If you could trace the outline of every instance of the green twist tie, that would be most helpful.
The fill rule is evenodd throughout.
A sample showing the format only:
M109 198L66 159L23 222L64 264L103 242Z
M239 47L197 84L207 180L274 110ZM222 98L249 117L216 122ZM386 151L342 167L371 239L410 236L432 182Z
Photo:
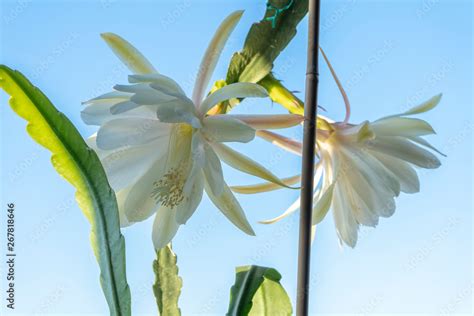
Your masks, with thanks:
M266 17L265 20L267 21L271 21L272 23L272 28L275 28L278 16L283 12L289 9L292 5L294 1L295 0L290 0L288 4L285 6L281 8L278 8L273 5L269 0L267 3L267 10L274 10L274 15L269 17Z

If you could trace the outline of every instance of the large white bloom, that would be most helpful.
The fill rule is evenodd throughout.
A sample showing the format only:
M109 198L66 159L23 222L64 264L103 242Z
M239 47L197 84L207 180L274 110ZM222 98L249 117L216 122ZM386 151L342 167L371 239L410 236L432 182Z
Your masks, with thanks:
M98 153L118 200L122 226L144 220L156 213L153 230L153 239L156 250L168 244L177 232L179 225L186 223L198 206L204 189L212 201L232 223L248 234L254 234L241 207L224 180L220 160L239 170L281 185L286 185L260 164L222 144L226 142L248 142L255 137L255 129L268 128L283 128L299 124L303 118L297 115L258 116L240 115L224 115L206 116L207 112L218 103L232 98L263 97L267 96L265 89L253 83L237 83L226 86L205 97L205 92L225 42L241 16L242 12L235 12L222 22L205 53L195 84L192 100L187 97L181 87L169 77L159 74L140 52L120 37L111 33L103 34L103 38L115 52L135 74L129 76L130 85L115 85L114 91L88 101L81 117L86 123L100 126L98 133L90 138L89 142Z
M322 221L331 208L340 241L352 247L356 245L360 225L376 227L380 217L390 217L396 209L394 198L402 192L415 194L420 188L419 179L414 167L428 169L440 167L439 159L427 149L440 153L422 137L434 133L434 130L426 121L409 117L432 109L440 102L441 94L403 113L382 118L373 122L366 121L356 125L348 123L350 106L346 95L329 62L327 62L346 103L347 114L344 122L334 122L322 117L327 123L318 130L316 148L319 159L315 167L315 181L313 219L313 227ZM301 143L269 131L257 131L259 136L295 154L301 154ZM271 183L233 187L233 191L245 194L264 192L281 188ZM299 209L300 203L299 199L280 216L261 223L274 223ZM300 182L300 175L282 180L289 185Z

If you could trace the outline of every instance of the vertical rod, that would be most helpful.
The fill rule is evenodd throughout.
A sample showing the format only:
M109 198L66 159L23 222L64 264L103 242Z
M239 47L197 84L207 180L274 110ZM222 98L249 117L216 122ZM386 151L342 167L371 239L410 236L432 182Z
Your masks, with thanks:
M308 316L310 276L311 238L311 222L313 202L313 193L316 129L317 107L317 91L319 79L318 64L319 30L320 18L320 0L309 0L308 39L305 95L303 145L301 192L300 217L299 241L298 267L296 316Z

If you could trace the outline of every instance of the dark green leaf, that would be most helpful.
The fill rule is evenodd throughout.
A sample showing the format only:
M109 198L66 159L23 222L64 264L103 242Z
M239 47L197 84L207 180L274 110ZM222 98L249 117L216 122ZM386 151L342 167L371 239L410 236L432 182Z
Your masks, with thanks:
M291 315L292 311L292 307L289 297L280 283L281 276L276 269L257 266L244 266L236 268L236 280L231 289L231 298L227 315L230 316L247 316L245 315L258 316Z

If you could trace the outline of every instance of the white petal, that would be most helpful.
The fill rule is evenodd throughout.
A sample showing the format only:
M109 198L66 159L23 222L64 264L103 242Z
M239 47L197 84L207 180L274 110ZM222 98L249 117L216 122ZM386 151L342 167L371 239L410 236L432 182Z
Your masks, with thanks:
M438 168L441 164L438 158L430 152L414 144L408 140L400 137L378 137L369 143L369 148L380 152L403 160L423 168L430 169Z
M203 100L199 109L201 114L205 114L212 108L219 103L231 99L236 98L259 97L264 97L268 96L267 90L261 86L257 84L245 82L237 82L223 87L219 89L212 93Z
M203 170L205 177L206 181L208 184L210 189L215 196L220 196L223 191L224 181L222 168L221 163L218 157L211 147L207 146L205 148L205 162Z
M347 179L349 184L364 202L370 212L373 224L376 225L379 216L390 217L395 211L394 192L385 185L381 185L377 177L358 168L357 166L345 161L344 163L346 167L343 170L344 175Z
M404 136L406 137L427 135L435 133L433 129L430 124L423 120L413 118L399 117L392 117L376 121L369 126L377 136Z
M442 97L442 94L439 94L435 96L426 101L421 104L410 109L402 113L397 114L384 117L379 120L381 120L393 117L406 116L423 113L431 110L436 107L439 103Z
M160 138L167 137L170 135L171 128L169 124L162 123L156 120L139 118L121 118L106 122L99 130L97 134L97 145L100 149L109 150L126 146L135 146L149 143Z
M163 144L159 142L154 142L146 146L125 147L112 151L100 159L105 170L110 184L115 191L121 190L133 183L150 169L155 161L159 159L164 153L158 150Z
M369 152L353 148L341 146L341 153L344 153L347 163L342 166L343 168L348 169L354 167L358 169L371 184L371 185L383 187L392 192L394 196L398 196L400 192L400 184L394 175L386 169L382 163L372 156Z
M110 107L110 110L111 114L119 114L132 110L141 106L141 105L135 103L127 100L127 101L120 102Z
M336 184L334 189L332 205L333 215L337 233L341 241L353 248L357 244L358 226L359 226L350 210L350 205L348 204L340 185Z
M375 136L372 130L371 126L368 121L364 122L354 126L341 128L337 130L337 134L353 142L361 142L369 140L374 138Z
M300 142L272 132L264 130L260 130L256 132L256 135L273 144L291 153L293 153L301 156L302 152L302 146L301 142Z
M441 155L445 157L446 157L446 154L445 154L432 145L427 141L421 137L409 137L408 139L415 143L417 143L436 152Z
M106 42L112 50L127 67L133 72L139 74L153 73L157 73L157 72L151 63L134 47L128 42L119 36L115 34L111 33L104 33L100 35Z
M147 172L133 184L123 204L123 211L129 222L140 222L145 220L155 213L160 208L160 204L155 200L152 194L154 187L154 183L160 179L165 172L164 163L164 157L163 159L156 161L149 171Z
M204 178L202 174L201 169L194 164L187 177L187 179L183 189L185 200L177 206L175 210L176 214L176 219L177 223L181 224L185 224L187 221L193 214L199 205L202 199L204 187Z
M185 95L185 93L176 81L171 78L157 73L152 74L136 75L129 75L129 83L152 83L180 94Z
M373 154L387 169L391 171L393 175L397 178L400 183L401 187L401 191L407 193L415 193L419 192L420 188L420 183L416 171L407 163L401 160L381 153L373 152Z
M342 172L340 177L338 178L337 183L340 189L343 193L343 197L345 201L349 208L347 211L351 212L357 223L367 226L375 227L378 223L379 215L373 212L370 208L365 201L365 199L359 195L358 191L349 181L348 177Z
M108 121L119 118L124 117L142 117L146 118L153 117L156 115L152 110L147 107L143 107L128 111L125 113L120 113L116 115L112 113L112 108L117 105L126 102L130 102L126 99L106 99L90 102L81 112L81 117L84 122L89 125L97 125L99 126Z
M244 232L250 235L254 236L255 234L246 217L244 212L241 207L239 203L232 193L228 186L224 182L223 193L219 196L215 196L212 192L206 180L205 182L205 188L206 192L211 200L230 221L236 226Z
M179 227L179 225L176 221L175 216L175 211L166 207L160 207L156 215L154 220L153 227L152 238L155 249L157 251L166 246L173 238L176 234Z
M218 60L228 38L243 14L243 11L236 11L227 17L220 25L210 43L204 55L200 65L197 78L194 87L192 100L198 107L203 97L206 89L208 85Z
M422 113L429 111L438 105L442 97L442 94L439 94L435 96L426 101L419 105L414 107L403 113L400 115L410 115Z
M97 97L84 102L82 103L86 105L91 104L92 104L98 101L114 101L114 103L130 99L130 93L121 92L117 91L113 91L101 95Z
M326 188L325 187L324 193L323 191L322 195L318 195L318 199L314 200L314 204L312 216L312 225L314 225L318 224L323 220L330 208L333 196L334 184L333 184Z
M211 145L217 154L225 163L234 168L243 172L263 179L285 187L288 187L284 182L264 167L246 156L238 152L223 144L217 143L211 143Z
M132 222L129 222L124 211L124 205L126 198L127 197L131 187L128 187L116 192L117 206L118 204L119 213L120 227L127 227L133 224Z
M190 128L176 124L173 128L169 142L169 147L164 149L166 154L152 166L152 167L134 186L131 190L127 198L125 205L125 211L129 220L134 222L143 220L152 214L155 206L166 204L165 201L179 198L173 194L178 193L184 189L185 181L188 177L191 168L190 159L191 135ZM163 205L176 209L176 207L189 201L182 195L182 200L175 205ZM158 183L163 180L164 184Z
M200 120L197 118L193 104L180 99L177 99L166 102L161 103L156 105L156 114L158 118L161 122L172 123L187 123L196 128L200 128L202 126Z
M208 140L214 142L241 142L245 143L250 141L254 139L255 135L255 130L246 124L239 120L233 118L227 115L219 115L215 116L209 116L203 119L203 127L202 131L205 135Z
M244 122L245 123L255 129L279 129L291 127L295 126L299 124L303 121L304 117L300 115L294 114L267 115L238 115L228 114L226 115Z

